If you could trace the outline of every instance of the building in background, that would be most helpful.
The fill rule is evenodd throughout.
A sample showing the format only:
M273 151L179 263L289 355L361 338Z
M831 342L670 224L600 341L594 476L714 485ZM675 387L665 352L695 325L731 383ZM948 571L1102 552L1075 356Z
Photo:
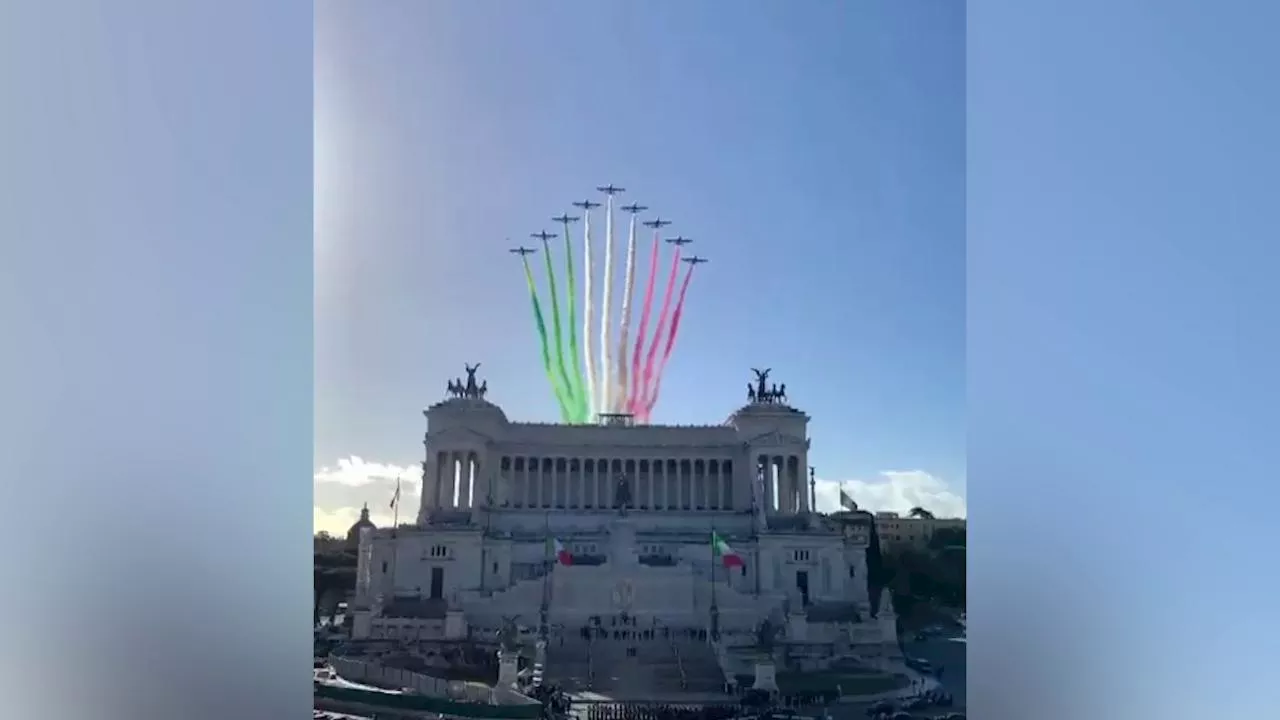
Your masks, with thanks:
M906 545L922 549L927 547L934 534L942 528L965 530L968 522L963 518L949 518L919 517L886 511L875 513L875 529L882 547Z

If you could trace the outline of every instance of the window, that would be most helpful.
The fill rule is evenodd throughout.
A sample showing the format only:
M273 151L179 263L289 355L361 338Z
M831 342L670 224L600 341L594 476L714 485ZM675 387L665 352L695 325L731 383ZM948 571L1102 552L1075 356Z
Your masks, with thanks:
M794 550L793 557L796 562L807 562L810 558L810 550Z
M387 573L388 569L388 563L387 561L383 561L381 565L381 571L383 574Z
M854 578L856 575L856 566L851 564L848 568L848 573L850 578Z
M498 571L498 564L495 560L492 565L492 573L497 575Z
M448 546L444 545L436 545L431 547L429 553L431 558L443 558L448 557Z

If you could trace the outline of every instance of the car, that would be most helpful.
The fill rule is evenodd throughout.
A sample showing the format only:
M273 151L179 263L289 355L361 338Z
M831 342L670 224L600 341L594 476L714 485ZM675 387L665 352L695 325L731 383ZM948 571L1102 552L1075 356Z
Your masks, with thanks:
M919 658L906 658L905 663L908 667L919 672L929 674L933 673L934 669L932 665L929 661Z

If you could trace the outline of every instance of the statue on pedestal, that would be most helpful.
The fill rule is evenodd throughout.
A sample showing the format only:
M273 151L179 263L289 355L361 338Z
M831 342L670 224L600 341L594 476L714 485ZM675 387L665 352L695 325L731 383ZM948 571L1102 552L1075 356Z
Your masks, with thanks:
M762 369L750 368L755 377L754 383L748 383L747 392L748 402L752 404L785 404L787 400L785 383L768 385L771 368Z
M767 654L772 654L776 644L776 642L782 631L782 627L774 624L771 618L766 618L760 624L757 629L756 636L756 643L758 649Z
M751 368L752 373L755 375L756 387L753 393L749 386L749 399L753 402L767 402L768 392L767 381L772 368L767 368L763 370Z
M447 381L446 390L449 397L453 399L474 399L483 400L487 394L487 381L476 382L476 373L480 367L480 363L473 365L464 362L464 369L466 376L466 380L459 379Z
M617 479L614 496L614 506L618 509L620 517L627 515L627 508L632 502L632 494L629 480L625 474L620 474Z
M518 616L503 616L502 625L498 633L498 638L500 647L503 652L516 652L519 648L519 631L516 622Z

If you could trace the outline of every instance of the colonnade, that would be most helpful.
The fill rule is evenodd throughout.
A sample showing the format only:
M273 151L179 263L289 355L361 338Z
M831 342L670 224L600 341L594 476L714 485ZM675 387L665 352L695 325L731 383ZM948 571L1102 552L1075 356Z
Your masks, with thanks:
M475 451L443 451L436 453L434 467L428 467L426 473L429 484L434 479L435 493L431 507L468 509L482 504L481 461L480 457Z
M792 455L786 456L761 454L756 457L756 470L763 482L767 510L784 514L810 511L810 493L803 470L803 464L798 456Z
M494 502L510 508L567 509L613 509L619 478L627 477L630 488L629 510L745 510L752 504L748 493L735 493L733 460L720 458L640 459L502 456ZM428 488L426 503L429 507L467 509L483 505L486 491L480 454L475 451L438 451L424 469ZM755 463L757 476L763 483L766 511L786 514L811 511L810 493L802 459L796 455L758 454Z
M500 461L502 481L508 490L505 495L507 506L515 508L609 509L615 507L615 493L621 477L628 478L631 497L627 508L642 510L719 510L740 509L735 503L733 460L712 458L670 459L580 458L504 456Z

